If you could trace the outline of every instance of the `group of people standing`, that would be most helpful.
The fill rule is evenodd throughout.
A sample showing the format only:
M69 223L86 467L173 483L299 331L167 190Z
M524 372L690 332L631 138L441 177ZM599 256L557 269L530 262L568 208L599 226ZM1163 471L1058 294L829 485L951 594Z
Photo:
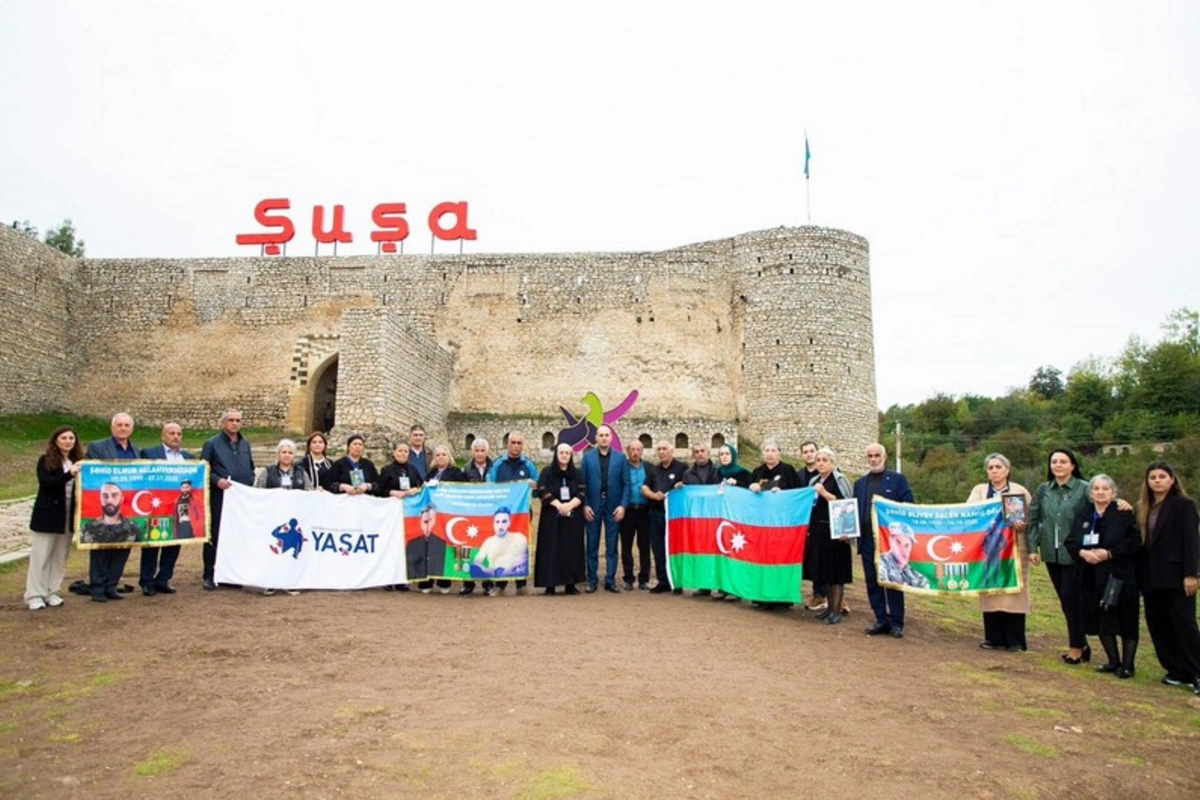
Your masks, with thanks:
M763 443L763 463L751 471L739 463L736 446L719 446L714 461L706 444L693 445L691 465L674 457L674 448L666 440L655 444L656 464L647 462L640 440L615 449L613 431L605 424L577 464L573 446L558 444L552 462L540 470L524 452L524 436L510 432L503 455L493 459L487 441L473 440L471 459L460 469L446 444L428 449L424 427L416 424L392 450L392 461L380 471L364 454L363 436L349 437L345 456L332 461L324 432L309 435L302 458L291 439L278 442L276 463L256 473L250 445L240 434L241 412L229 409L220 418L220 431L204 444L200 457L210 464L211 539L204 546L203 587L213 591L224 492L234 483L273 489L313 490L404 498L440 482L527 482L542 503L532 581L548 595L604 590L683 594L671 584L666 561L666 497L685 485L728 484L759 492L815 487L817 497L808 528L803 575L813 585L809 608L826 624L839 624L848 612L843 588L854 580L851 540L831 530L829 502L854 497L865 521L875 497L910 503L916 500L905 476L885 468L887 452L879 442L866 447L867 473L852 484L837 467L835 453L810 441L801 445L802 468L785 463L776 440ZM1200 632L1196 620L1197 579L1200 574L1200 533L1196 505L1167 461L1148 465L1136 507L1119 497L1116 483L1106 474L1084 481L1075 453L1062 447L1049 454L1046 480L1032 492L1010 480L1011 464L1001 453L989 454L984 463L987 480L972 489L967 503L1013 494L1026 498L1028 518L1013 525L1023 577L1021 593L982 596L983 648L1025 651L1029 568L1044 564L1059 599L1068 634L1067 665L1091 662L1088 635L1097 635L1106 659L1096 669L1126 679L1134 674L1141 606L1167 685L1187 685L1200 695ZM111 419L111 436L83 447L72 426L55 429L37 463L38 492L31 517L32 545L25 597L30 610L62 606L61 588L73 525L74 494L81 460L152 459L178 461L196 458L181 448L183 429L174 422L162 426L162 444L140 451L131 443L133 417L121 412ZM874 622L864 630L868 636L905 636L904 592L879 585L874 536L866 535L857 544ZM97 603L115 599L130 548L90 550L88 590ZM180 546L142 548L138 582L144 595L175 592L172 580ZM898 546L881 558L886 571L907 570L907 549ZM420 591L450 593L450 580L418 582ZM732 602L740 598L702 586L695 594ZM482 581L484 595L505 591L506 581ZM605 571L599 572L599 543L605 541ZM466 580L458 593L470 596L478 587ZM410 574L423 575L420 563L410 563ZM516 591L525 594L527 581L516 580ZM767 611L786 604L759 603Z

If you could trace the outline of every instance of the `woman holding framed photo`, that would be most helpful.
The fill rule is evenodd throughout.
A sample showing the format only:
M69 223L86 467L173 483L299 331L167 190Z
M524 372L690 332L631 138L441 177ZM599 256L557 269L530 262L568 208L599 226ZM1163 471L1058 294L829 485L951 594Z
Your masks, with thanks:
M1027 523L1022 520L1011 523L1017 546L1022 577L1022 592L1015 594L980 595L980 602L985 637L979 646L984 649L1003 649L1013 652L1026 651L1026 618L1030 612L1029 583L1029 554L1026 534ZM967 499L968 503L982 502L997 497L1003 498L1006 509L1014 506L1023 501L1026 517L1031 501L1030 493L1025 487L1010 480L1011 462L1001 453L991 453L984 460L987 482L976 485Z

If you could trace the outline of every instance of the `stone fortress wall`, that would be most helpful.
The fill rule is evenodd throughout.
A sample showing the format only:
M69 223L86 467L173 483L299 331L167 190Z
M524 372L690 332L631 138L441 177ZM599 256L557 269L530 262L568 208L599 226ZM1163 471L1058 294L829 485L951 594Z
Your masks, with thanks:
M582 394L593 390L609 408L637 388L641 399L619 427L626 440L640 436L698 441L777 438L792 457L806 437L834 446L848 469L862 468L862 450L877 434L868 248L865 239L843 231L805 227L773 229L654 253L591 253L179 259L69 259L7 228L0 230L0 269L6 277L2 295L27 323L4 330L1 412L55 409L100 416L128 408L142 426L174 418L186 425L213 425L224 407L240 407L249 424L309 429L336 388L337 433L363 429L372 437L391 437L420 420L435 440L449 440L461 458L467 436L485 436L497 450L509 425L520 425L532 447L563 426L558 406L583 414Z

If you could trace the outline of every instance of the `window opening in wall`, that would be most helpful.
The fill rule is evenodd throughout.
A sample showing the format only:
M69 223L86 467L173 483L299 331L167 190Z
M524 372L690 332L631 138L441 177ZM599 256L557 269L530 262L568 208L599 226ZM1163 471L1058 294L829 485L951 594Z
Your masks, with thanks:
M471 448L476 437L473 433L468 433L465 438L465 449L469 451Z
M780 364L776 362L775 367L776 373L778 374L780 370Z
M652 449L653 445L653 441L651 436L647 433L643 433L639 435L638 439L646 450Z
M501 445L500 445L502 449L507 449L509 437L509 432L505 432L501 440Z
M688 436L684 433L681 432L676 434L675 441L675 449L686 449L690 447Z
M813 337L809 337L809 344L812 345L814 344L814 339Z
M714 433L711 440L711 448L715 450L725 445L725 438L722 433Z
M556 442L555 435L548 431L542 434L541 441L542 449L549 450L553 450Z

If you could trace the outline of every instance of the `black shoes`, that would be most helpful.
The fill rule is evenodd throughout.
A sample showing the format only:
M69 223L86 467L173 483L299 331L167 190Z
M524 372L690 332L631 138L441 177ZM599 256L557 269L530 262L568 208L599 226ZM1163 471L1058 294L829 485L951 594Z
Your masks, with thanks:
M892 629L890 624L880 623L876 623L875 625L864 630L867 636L877 636L890 633Z
M671 591L669 584L660 582L648 591L652 594L663 594Z
M169 594L173 594L177 593L177 589L169 582L164 584L154 584L154 590L158 593Z
M1171 686L1182 686L1187 684L1188 682L1182 679L1176 677L1168 673L1160 680L1164 685Z
M1071 665L1076 665L1087 662L1090 662L1091 656L1091 650L1090 646L1085 646L1080 657L1076 658L1071 657L1069 654L1063 654L1061 657L1064 662Z
M1123 666L1117 670L1116 674L1119 679L1127 679L1132 678L1135 674L1135 670L1132 668L1127 668Z
M205 578L203 581L203 589L206 591L214 591L217 589L217 585L215 583L212 578Z
M547 596L554 596L556 593L556 587L547 587L543 593Z
M672 594L678 596L683 594L683 589L681 588L676 588L672 590Z
M1004 645L995 644L986 640L979 643L979 648L987 650L993 650L1006 649Z
M708 597L712 595L712 591L707 589L702 589L694 592L692 596L701 597Z
M567 585L565 588L565 593L568 595L579 595L580 593L579 589L574 585ZM595 591L595 589L591 587L590 591Z
M839 612L831 612L823 620L824 624L831 625L839 624L842 620L843 615Z
M892 627L890 633L893 638L899 639L904 638L905 635L903 627Z
M115 590L106 591L105 596L110 600L124 600L123 596Z
M1120 664L1112 663L1107 663L1094 667L1095 671L1101 673L1118 673L1121 668Z
M144 596L151 597L156 594L155 586L147 584L143 584L141 587L141 591Z
M604 589L606 592L617 593L621 593L614 583L605 582Z
M634 585L632 581L625 581L623 585L623 591L629 592L634 590Z
M597 584L593 583L588 583L586 588L586 592L590 594L597 592Z

